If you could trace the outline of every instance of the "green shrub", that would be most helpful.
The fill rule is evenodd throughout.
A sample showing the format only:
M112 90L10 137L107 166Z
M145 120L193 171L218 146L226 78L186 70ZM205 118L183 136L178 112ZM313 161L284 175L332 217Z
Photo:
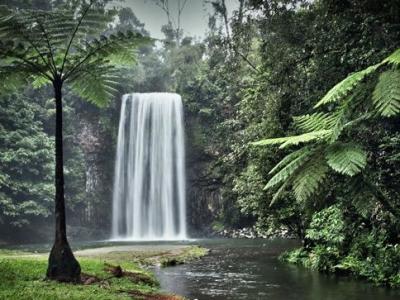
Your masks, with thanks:
M400 245L389 243L389 235L387 231L381 228L363 229L359 221L347 223L345 218L339 205L333 205L313 215L312 220L309 227L306 231L306 237L309 241L307 246L282 254L281 259L287 262L302 265L309 268L321 271L350 274L366 279L378 285L385 285L393 287L400 287Z

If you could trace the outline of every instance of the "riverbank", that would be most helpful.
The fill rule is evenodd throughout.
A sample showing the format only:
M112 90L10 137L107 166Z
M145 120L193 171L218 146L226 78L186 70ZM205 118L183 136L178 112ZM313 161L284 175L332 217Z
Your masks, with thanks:
M202 259L186 264L173 267L157 268L155 272L163 290L178 294L191 299L236 300L262 299L275 300L307 300L311 299L338 300L400 300L400 290L378 287L363 280L359 280L350 276L337 276L323 273L279 261L279 257L283 252L293 250L301 246L301 241L292 239L209 239L197 240L196 243L206 248L210 249L210 253Z
M82 271L82 284L67 284L44 280L47 264L47 254L12 250L0 250L0 299L50 299L134 299L157 300L173 300L184 299L179 296L161 293L159 285L153 273L148 270L147 266L163 266L186 263L198 259L208 253L205 248L183 245L162 245L158 246L142 245L133 245L129 246L118 246L87 249L74 252L81 265Z

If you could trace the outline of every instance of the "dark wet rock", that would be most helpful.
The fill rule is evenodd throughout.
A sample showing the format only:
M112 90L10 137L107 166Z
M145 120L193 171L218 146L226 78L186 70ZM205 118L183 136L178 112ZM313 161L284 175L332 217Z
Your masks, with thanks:
M214 233L214 236L220 237L233 238L238 238L249 239L262 238L266 239L275 238L296 238L292 233L290 233L288 229L284 228L279 229L272 232L263 232L258 230L254 227L245 227L238 229L224 229L220 231Z

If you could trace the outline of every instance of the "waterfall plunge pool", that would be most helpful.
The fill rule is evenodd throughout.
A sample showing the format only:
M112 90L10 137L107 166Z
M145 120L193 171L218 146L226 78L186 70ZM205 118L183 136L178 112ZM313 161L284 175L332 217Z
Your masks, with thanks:
M208 300L212 299L219 300L238 300L242 299L253 300L390 300L400 299L400 291L375 286L367 282L349 277L342 277L324 274L281 262L277 258L284 251L300 245L297 241L281 239L268 240L258 239L253 240L241 239L212 239L210 240L199 240L195 243L211 250L209 254L201 259L188 264L171 267L155 269L162 288L166 291L182 295L189 299Z
M164 291L183 295L189 299L208 300L212 299L219 300L345 300L400 300L400 290L377 287L367 282L349 277L344 277L324 274L297 266L279 262L278 257L282 252L299 246L299 242L295 240L281 239L270 240L266 239L193 239L185 241L138 242L124 241L115 242L111 241L70 242L74 251L81 249L89 249L101 251L105 247L113 247L117 252L120 247L130 247L137 250L146 251L156 251L189 245L198 245L210 249L210 253L201 259L187 264L163 268L157 267L153 269ZM20 245L6 248L30 251L47 252L51 246L50 244Z

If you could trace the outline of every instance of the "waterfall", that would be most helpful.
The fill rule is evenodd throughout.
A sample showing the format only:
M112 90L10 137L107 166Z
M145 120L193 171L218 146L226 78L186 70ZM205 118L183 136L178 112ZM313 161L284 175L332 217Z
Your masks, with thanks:
M123 96L121 109L116 156L113 196L112 239L147 240L177 240L186 238L185 170L183 115L182 101L180 95L169 93L136 93Z

